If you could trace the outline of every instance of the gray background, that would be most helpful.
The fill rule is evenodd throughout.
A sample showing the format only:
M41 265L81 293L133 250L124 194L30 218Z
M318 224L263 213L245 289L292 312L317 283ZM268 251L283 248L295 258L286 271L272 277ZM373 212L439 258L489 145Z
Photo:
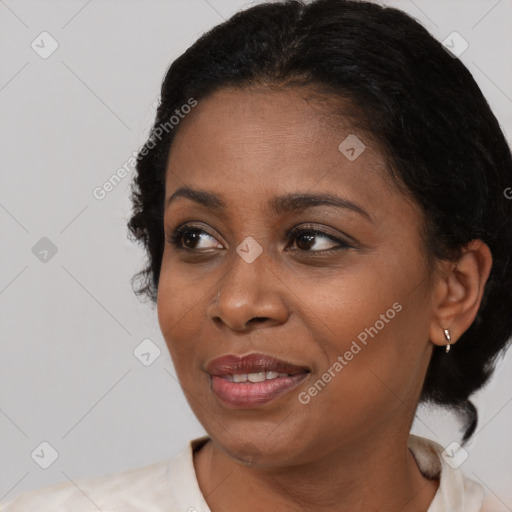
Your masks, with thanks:
M257 3L231 0L103 1L52 1L0 0L0 121L2 132L0 206L1 238L0 291L1 356L0 361L0 502L26 490L82 477L104 475L146 465L171 457L190 439L204 434L185 401L158 326L155 309L138 301L131 289L129 279L144 263L144 252L127 240L126 222L130 213L129 184L133 171L100 201L92 194L141 147L150 128L161 81L169 64L204 32L242 7ZM461 1L406 0L389 2L414 15L441 41L457 30L470 45L460 57L478 82L509 139L512 132L512 0L488 1ZM461 467L468 475L485 485L494 502L494 512L512 510L512 438L512 353L507 354L491 383L474 397L481 416L477 436L467 448L470 455ZM456 417L446 412L420 407L412 431L446 445L461 438ZM49 469L42 469L31 456L46 440L59 455ZM162 353L147 367L132 352L146 338ZM52 47L50 39L40 40L46 30L60 46L45 60L30 45L34 41L42 52ZM46 236L58 251L45 254L49 241L38 242Z

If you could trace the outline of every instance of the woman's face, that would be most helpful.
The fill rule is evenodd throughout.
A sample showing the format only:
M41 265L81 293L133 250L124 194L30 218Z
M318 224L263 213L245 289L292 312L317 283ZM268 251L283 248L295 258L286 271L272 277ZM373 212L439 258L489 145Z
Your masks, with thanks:
M223 89L201 101L180 123L168 161L164 226L169 239L176 227L194 227L173 244L166 240L158 290L158 320L190 406L218 448L233 457L270 465L297 464L318 459L354 446L364 447L365 439L384 439L400 431L408 433L432 350L428 332L432 318L432 288L420 235L420 209L399 193L387 176L384 160L374 142L364 133L326 115L325 104L297 89L275 90ZM259 358L259 365L234 369L221 364L215 371L208 364L225 355L242 356L259 353L296 366L276 373L295 375L276 377L265 358ZM207 205L198 194L195 199L180 193L167 203L176 191L183 188L206 192L216 200ZM236 382L245 369L257 382ZM320 198L327 194L332 202Z

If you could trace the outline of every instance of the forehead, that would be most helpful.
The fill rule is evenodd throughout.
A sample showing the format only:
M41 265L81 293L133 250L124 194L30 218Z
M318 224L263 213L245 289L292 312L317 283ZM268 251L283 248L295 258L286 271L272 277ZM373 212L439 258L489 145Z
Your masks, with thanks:
M202 100L180 123L169 155L166 184L166 198L183 185L212 189L222 195L247 201L297 191L339 191L370 202L377 193L396 193L390 181L386 164L376 143L354 118L343 117L339 99L334 100L304 89L226 88L219 90ZM337 107L338 115L332 114ZM347 107L347 112L354 110Z

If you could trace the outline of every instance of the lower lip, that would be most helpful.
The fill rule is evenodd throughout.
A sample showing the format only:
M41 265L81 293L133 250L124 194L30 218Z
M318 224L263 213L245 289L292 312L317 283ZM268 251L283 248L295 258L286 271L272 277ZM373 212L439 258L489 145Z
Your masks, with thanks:
M213 391L222 402L232 407L239 408L248 408L266 403L279 397L290 391L296 387L308 377L308 373L301 374L288 377L280 377L256 383L247 382L241 383L235 383L218 376L212 376L211 379Z

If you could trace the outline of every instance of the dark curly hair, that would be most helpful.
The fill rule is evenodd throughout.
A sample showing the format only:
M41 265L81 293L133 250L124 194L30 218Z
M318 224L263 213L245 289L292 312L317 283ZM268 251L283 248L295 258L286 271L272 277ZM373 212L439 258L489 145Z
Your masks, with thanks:
M473 239L481 239L490 247L493 264L478 314L470 327L459 339L455 350L447 355L442 347L435 347L426 375L420 400L456 409L465 421L463 444L473 435L477 424L478 412L468 397L484 385L493 373L498 357L505 352L512 333L512 200L507 200L504 191L512 185L512 160L509 146L491 109L468 69L453 56L416 21L402 11L365 1L343 0L316 0L309 3L297 0L261 4L237 13L202 36L170 66L161 87L161 99L149 138L138 154L136 172L132 186L133 212L128 224L130 238L141 243L147 252L149 265L131 279L135 292L156 302L164 242L163 223L166 163L173 138L179 126L169 126L169 120L191 101L199 101L221 87L276 86L308 86L323 90L330 96L348 99L360 112L360 121L378 142L387 161L390 175L422 208L427 259L430 263L436 259L455 260L463 246Z

